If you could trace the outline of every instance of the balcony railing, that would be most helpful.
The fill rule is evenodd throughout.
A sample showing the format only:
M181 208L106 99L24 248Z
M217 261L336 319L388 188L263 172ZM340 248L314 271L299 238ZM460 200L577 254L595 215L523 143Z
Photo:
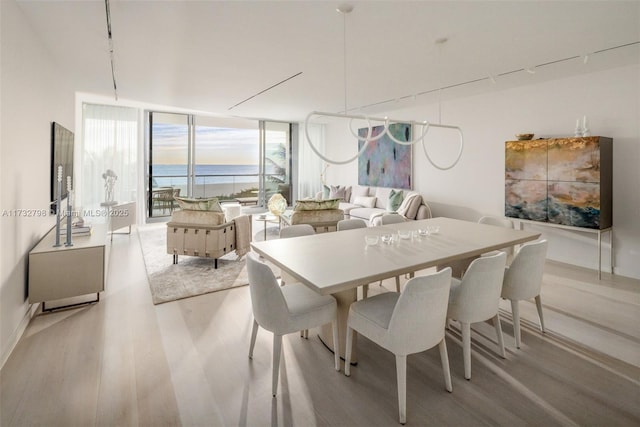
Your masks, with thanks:
M220 174L208 174L206 175L195 175L192 196L198 198L213 197L217 197L221 200L230 200L239 197L257 197L259 186L259 174L238 174L234 175ZM171 187L175 189L180 189L180 195L186 196L189 177L184 175L165 175L153 177L155 188L162 188ZM267 193L276 191L279 184L269 181L269 176L278 177L282 175L266 174L266 189Z

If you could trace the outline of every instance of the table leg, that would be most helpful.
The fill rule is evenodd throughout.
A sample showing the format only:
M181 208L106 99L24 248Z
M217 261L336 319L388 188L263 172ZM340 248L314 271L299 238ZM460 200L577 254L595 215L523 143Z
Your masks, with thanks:
M346 347L346 336L347 322L350 305L357 300L357 288L347 290L333 294L337 301L339 338L339 350L341 358L344 359ZM324 344L333 352L333 348L332 329L330 324L322 326L319 337ZM353 349L351 356L351 360L352 364L357 363L357 334L354 334Z

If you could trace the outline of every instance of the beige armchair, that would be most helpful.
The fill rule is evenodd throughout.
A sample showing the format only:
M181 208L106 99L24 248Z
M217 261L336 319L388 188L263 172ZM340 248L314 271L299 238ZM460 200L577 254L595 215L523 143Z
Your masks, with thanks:
M234 219L226 223L224 212L179 210L173 213L171 221L167 223L167 253L173 255L173 263L178 264L178 255L183 255L213 258L217 269L217 259L236 249L236 225Z

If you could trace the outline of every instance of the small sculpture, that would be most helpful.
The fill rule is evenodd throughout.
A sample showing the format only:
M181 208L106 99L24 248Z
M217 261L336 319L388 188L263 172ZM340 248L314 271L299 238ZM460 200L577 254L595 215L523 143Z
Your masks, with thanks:
M110 206L118 203L114 200L114 187L117 180L117 176L113 170L107 169L105 173L102 174L102 176L105 181L105 202L100 204L104 206Z
M286 209L287 205L287 201L280 193L276 193L269 199L268 204L268 208L271 214L278 216L282 215Z

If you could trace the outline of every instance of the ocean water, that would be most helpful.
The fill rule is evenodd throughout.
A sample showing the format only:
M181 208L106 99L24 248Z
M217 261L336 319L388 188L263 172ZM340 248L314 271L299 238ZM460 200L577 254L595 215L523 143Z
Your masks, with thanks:
M195 184L222 184L245 183L253 183L258 182L258 177L259 169L258 165L195 165L195 171L196 175ZM186 186L187 180L187 165L175 165L153 164L153 173L155 186L161 187L168 186Z

